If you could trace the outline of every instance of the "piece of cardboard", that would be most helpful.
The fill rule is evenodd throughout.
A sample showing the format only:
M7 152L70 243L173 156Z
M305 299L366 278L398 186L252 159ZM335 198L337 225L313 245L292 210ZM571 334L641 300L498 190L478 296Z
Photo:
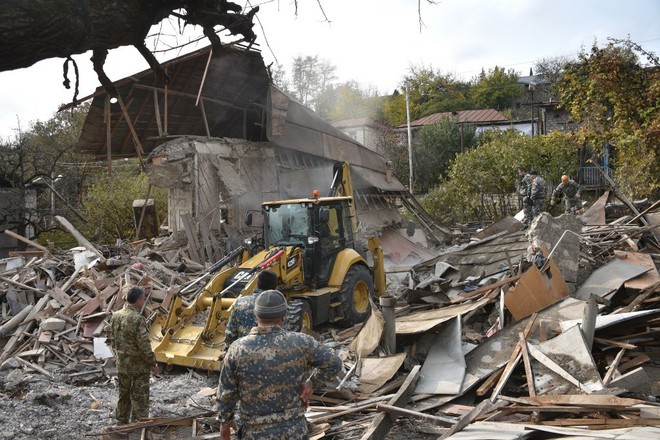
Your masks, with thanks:
M534 265L523 275L515 286L506 293L504 302L507 308L516 320L520 320L553 304L569 295L570 291L567 285L555 263L550 258L547 269L542 272Z

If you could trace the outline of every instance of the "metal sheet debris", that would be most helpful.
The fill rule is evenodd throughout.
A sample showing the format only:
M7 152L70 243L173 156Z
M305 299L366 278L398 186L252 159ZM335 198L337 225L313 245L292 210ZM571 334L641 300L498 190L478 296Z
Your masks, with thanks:
M649 268L633 263L616 259L606 264L595 271L591 275L576 292L574 296L579 299L587 300L591 294L603 297L615 292L627 281L636 277L648 271Z
M456 317L442 327L434 339L433 344L422 366L420 378L414 394L458 394L465 374L466 365L462 349L460 317Z
M396 331L397 335L414 334L425 332L440 324L460 315L471 311L481 307L490 301L485 298L472 303L455 305L445 307L438 309L427 311L412 313L397 319L396 324Z

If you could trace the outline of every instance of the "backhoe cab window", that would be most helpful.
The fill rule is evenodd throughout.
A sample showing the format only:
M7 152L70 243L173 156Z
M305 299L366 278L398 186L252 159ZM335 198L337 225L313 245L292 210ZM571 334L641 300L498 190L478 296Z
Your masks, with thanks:
M274 246L282 244L306 243L307 237L312 234L310 232L308 209L305 205L299 204L290 204L277 207L270 207L267 211L267 246Z

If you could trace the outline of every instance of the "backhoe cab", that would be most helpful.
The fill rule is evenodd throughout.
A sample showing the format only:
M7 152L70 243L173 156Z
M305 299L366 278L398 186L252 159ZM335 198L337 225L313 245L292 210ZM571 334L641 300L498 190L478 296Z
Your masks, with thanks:
M320 197L317 190L311 198L266 202L262 204L263 224L263 250L250 257L247 251L242 253L238 264L220 271L195 295L195 299L185 307L180 294L175 297L168 314L157 319L151 327L152 344L158 361L219 371L224 350L224 329L236 296L252 294L256 285L256 276L260 270L268 269L278 274L278 289L287 297L289 304L289 326L295 329L310 328L328 322L349 326L363 321L369 315L370 297L383 295L385 288L385 278L382 250L377 236L367 240L374 267L369 267L367 261L356 249L356 218L348 163L337 163L334 168L334 177L329 197ZM252 224L252 213L247 213L245 223Z

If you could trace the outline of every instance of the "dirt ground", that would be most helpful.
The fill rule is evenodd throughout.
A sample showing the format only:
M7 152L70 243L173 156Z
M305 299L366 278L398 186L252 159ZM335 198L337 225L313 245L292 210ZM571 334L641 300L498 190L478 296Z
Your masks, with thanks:
M115 425L114 413L117 397L116 385L110 380L96 384L80 385L49 381L37 373L32 374L21 369L0 372L0 440L67 439L96 438L104 429ZM171 417L194 416L212 409L210 398L199 391L217 386L217 373L207 373L197 370L192 372L182 369L176 369L170 372L164 372L157 378L152 379L151 390L151 417ZM386 438L390 440L423 440L437 438L437 434L424 434L422 424L401 419ZM349 434L334 437L338 439L350 439L354 436ZM353 432L359 439L362 430ZM428 430L433 430L433 426L428 426Z
M20 369L0 372L0 439L28 440L41 439L79 439L84 437L93 438L105 428L115 425L114 410L117 399L117 388L111 381L88 385L75 385L58 382L50 382L38 374L27 373ZM184 371L173 371L152 379L151 392L151 416L172 417L191 416L205 412L202 407L210 408L210 403L207 397L199 396L195 397L202 388L217 386L217 374L191 373Z

